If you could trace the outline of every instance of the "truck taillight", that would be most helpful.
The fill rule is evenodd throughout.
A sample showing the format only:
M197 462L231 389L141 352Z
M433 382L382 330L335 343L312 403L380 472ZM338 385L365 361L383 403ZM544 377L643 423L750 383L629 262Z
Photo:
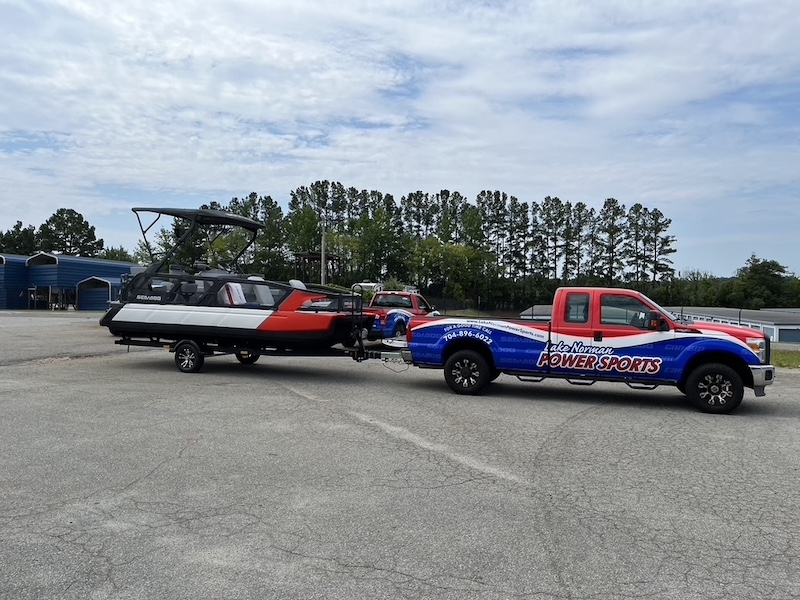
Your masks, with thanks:
M407 343L411 343L413 336L413 330L410 323L409 322L409 326L406 332L406 339Z

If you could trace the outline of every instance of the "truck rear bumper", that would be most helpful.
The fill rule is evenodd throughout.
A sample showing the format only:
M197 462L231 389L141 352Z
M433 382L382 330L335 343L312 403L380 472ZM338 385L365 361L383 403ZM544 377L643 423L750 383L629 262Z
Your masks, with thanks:
M750 369L753 376L753 389L756 396L759 397L765 395L765 387L772 384L774 382L775 374L775 367L771 365L760 365L756 366L750 366Z

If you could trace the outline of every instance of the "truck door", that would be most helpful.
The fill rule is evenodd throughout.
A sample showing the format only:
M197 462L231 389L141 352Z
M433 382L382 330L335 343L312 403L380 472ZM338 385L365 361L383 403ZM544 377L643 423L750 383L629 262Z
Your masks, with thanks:
M592 343L598 356L597 368L605 377L635 380L660 380L671 379L666 373L670 370L671 360L665 353L670 346L669 340L674 339L674 333L665 319L652 319L655 315L654 308L635 295L623 292L604 291L598 293L599 301L599 310L595 312L592 325Z
M542 353L537 365L537 369L544 369L554 374L572 378L591 377L597 360L593 356L593 338L592 315L596 311L593 307L593 295L585 290L570 290L564 292L563 301L557 303L553 317L554 326L551 335L551 342L547 352Z

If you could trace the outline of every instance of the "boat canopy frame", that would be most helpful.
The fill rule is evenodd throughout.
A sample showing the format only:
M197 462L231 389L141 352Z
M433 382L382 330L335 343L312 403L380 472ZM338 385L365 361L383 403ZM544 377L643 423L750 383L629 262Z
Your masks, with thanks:
M250 233L249 239L233 258L227 266L231 268L235 267L241 257L254 243L259 231L265 227L263 224L249 218L224 211L213 209L158 208L146 207L136 207L131 209L136 215L142 235L143 241L151 260L151 265L144 270L148 273L158 273L167 265L181 247L198 231L204 231L208 248L215 256L214 247L214 242L232 228L240 228ZM186 230L177 242L165 252L163 257L157 259L147 238L147 234L163 216L171 217L184 220L188 225ZM144 222L141 213L154 213L155 217ZM209 236L213 227L227 228L216 233L213 237Z

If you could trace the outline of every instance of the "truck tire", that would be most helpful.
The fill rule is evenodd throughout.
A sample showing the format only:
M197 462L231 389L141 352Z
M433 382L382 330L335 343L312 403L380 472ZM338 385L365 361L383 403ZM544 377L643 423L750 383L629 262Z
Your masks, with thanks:
M491 370L487 360L478 352L471 350L461 350L456 352L445 362L444 373L445 379L448 385L455 393L469 395L477 394L490 382Z
M406 323L403 321L399 321L393 333L392 337L400 338L404 338L406 335Z
M699 409L704 412L716 414L722 414L731 412L738 407L743 398L744 386L741 378L737 372L726 364L710 363L699 366L692 371L686 381L686 394L690 401Z
M191 340L186 340L179 342L175 348L175 362L177 367L181 372L188 373L195 373L201 370L204 363L204 355L201 349L197 343Z

